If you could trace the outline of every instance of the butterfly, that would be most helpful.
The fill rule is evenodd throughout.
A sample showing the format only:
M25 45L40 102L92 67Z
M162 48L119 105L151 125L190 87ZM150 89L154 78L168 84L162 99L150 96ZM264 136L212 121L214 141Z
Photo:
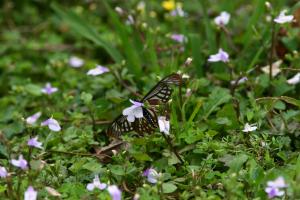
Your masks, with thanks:
M172 91L171 85L175 85L179 86L182 84L182 80L181 75L174 73L168 76L167 76L160 81L138 102L143 103L148 102L151 108L147 108L142 105L143 118L137 118L132 122L127 121L127 116L123 115L118 116L111 124L107 131L107 135L114 137L119 137L122 133L126 132L133 131L137 132L138 134L149 133L153 132L154 129L158 127L157 116L153 106L167 103L171 97Z

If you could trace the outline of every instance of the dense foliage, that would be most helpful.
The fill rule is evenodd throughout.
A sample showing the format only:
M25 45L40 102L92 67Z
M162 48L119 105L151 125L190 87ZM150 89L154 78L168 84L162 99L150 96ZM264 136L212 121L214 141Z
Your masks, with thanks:
M121 190L123 199L263 199L271 198L300 199L300 158L299 154L300 114L300 83L299 47L300 5L296 0L278 1L215 0L163 1L152 0L142 1L132 0L96 1L92 0L78 1L7 1L1 1L0 18L0 97L0 199L34 199L37 191L38 199L118 199L113 191ZM183 85L173 87L172 101L158 107L161 115L167 114L170 118L169 141L158 127L154 133L139 135L134 132L121 134L122 145L117 145L113 152L104 150L114 140L105 134L111 122L130 105L129 99L141 99L159 80L172 73L181 73L183 80ZM96 176L110 189L103 189L92 181ZM294 19L278 18L281 11L287 9L286 15ZM153 177L143 176L143 172L150 167ZM219 14L224 11L231 15L227 18ZM175 153L179 154L184 163L180 162ZM26 197L31 191L34 197Z

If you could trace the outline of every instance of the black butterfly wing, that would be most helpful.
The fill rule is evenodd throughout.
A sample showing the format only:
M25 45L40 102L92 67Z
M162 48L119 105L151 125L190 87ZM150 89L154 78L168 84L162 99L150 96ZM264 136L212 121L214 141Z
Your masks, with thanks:
M134 129L133 123L132 123L127 120L127 116L121 115L115 119L112 123L110 127L109 127L107 131L107 135L114 137L119 137L122 133L127 132L135 130Z
M151 134L154 130L154 129L158 127L157 117L155 111L151 109L148 109L143 107L143 117L141 118L136 118L134 122L132 122L132 123L127 120L127 116L121 115L112 123L107 132L108 136L118 137L122 134L126 132L133 131L133 130L142 135L145 133Z
M160 81L148 92L142 100L142 102L148 101L150 105L156 105L162 102L163 103L167 103L169 100L173 91L170 85L181 85L182 80L180 75L178 74L171 74Z
M149 134L153 132L155 128L159 127L158 126L158 123L156 114L154 110L145 108L143 106L143 118L134 119L136 120L133 123L134 130L138 133L142 135L145 133L147 133Z

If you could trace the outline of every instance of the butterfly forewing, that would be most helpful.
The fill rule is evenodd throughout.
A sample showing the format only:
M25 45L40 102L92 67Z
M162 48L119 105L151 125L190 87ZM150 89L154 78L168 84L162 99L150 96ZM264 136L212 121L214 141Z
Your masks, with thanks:
M157 105L160 103L167 103L169 100L171 96L173 90L172 89L169 85L175 84L176 85L180 85L182 80L180 75L178 74L171 74L163 79L154 86L145 96L142 100L142 102L148 101L150 105Z

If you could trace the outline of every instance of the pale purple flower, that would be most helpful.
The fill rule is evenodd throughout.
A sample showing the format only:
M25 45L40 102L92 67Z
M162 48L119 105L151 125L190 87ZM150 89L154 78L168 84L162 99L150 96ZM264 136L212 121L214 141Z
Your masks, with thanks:
M57 132L61 130L61 128L57 120L56 120L51 117L51 118L48 119L41 123L41 126L48 126L49 129L53 131Z
M160 175L156 170L152 168L150 168L146 169L143 173L143 176L146 176L147 177L147 181L153 184L157 183L158 179L159 179Z
M254 124L251 124L251 125L247 123L246 123L243 130L241 131L246 132L251 132L256 130L257 128L258 127Z
M284 191L277 189L279 188L268 187L264 189L266 190L264 191L268 194L268 198L270 198L270 199L275 197L278 196L282 196L284 195Z
M50 95L53 93L57 92L58 90L58 88L52 87L50 83L47 83L44 88L41 89L41 92L45 94Z
M142 107L145 105L143 103L131 100L130 101L133 105L123 110L122 114L125 116L127 116L127 120L130 122L134 122L135 120L135 118L143 118L143 111Z
M19 155L19 156L18 160L13 159L11 160L11 164L24 170L27 169L28 162L23 158L23 155Z
M36 200L37 198L37 190L36 192L32 186L29 186L25 192L24 195L24 200Z
M84 65L84 60L78 57L74 56L70 57L69 61L69 65L74 68L78 68Z
M34 114L33 115L26 118L26 123L32 125L38 120L41 115L41 112L38 112Z
M175 9L170 12L170 15L175 17L176 16L183 17L187 16L186 12L183 11L182 6L178 5L177 5Z
M101 190L105 189L107 186L107 184L103 183L100 182L99 177L98 175L95 175L95 179L94 177L93 182L88 184L86 188L88 189L86 190L92 191L96 188L100 189Z
M27 145L31 147L34 147L42 149L42 143L38 141L38 136L37 136L33 138L31 138L27 141Z
M121 200L121 197L122 193L120 189L115 185L111 185L110 187L109 185L107 189L112 199L113 200Z
M268 195L268 198L273 198L277 196L283 196L285 192L279 189L281 189L287 187L287 184L285 182L283 177L281 176L276 179L277 180L272 181L268 181L267 184L267 188L266 186L265 191Z
M87 75L90 75L95 76L100 75L102 74L110 71L109 69L103 66L99 65L97 65L96 68L92 69L90 69L87 73Z
M294 16L292 15L286 15L284 14L288 11L284 10L282 11L281 11L279 15L274 19L274 22L281 24L286 23L292 22L294 18Z
M300 82L300 73L298 73L291 78L287 80L287 83L293 85L294 85Z
M135 23L134 19L132 15L128 15L126 22L125 20L126 25L133 25Z
M0 166L0 177L2 178L6 178L8 175L7 171L5 167Z
M160 130L160 132L165 133L163 134L169 135L170 127L170 121L165 118L167 117L163 116L159 116L158 118L158 122Z
M238 80L233 80L230 82L232 86L233 85L236 84L237 81L237 85L239 85L247 81L249 79L247 77L243 77Z
M179 43L182 43L186 41L186 37L182 34L172 34L170 37L171 39Z
M217 54L211 55L210 56L208 60L210 62L217 62L221 61L224 62L228 62L229 60L229 56L227 52L223 51L224 50L220 48Z
M273 181L268 181L267 184L268 187L272 187L283 188L287 187L287 183L286 185L284 178L281 176L278 177L278 178Z
M230 14L224 11L222 12L221 13L221 14L214 19L215 24L219 26L223 26L227 24L228 24L228 23L230 19Z

